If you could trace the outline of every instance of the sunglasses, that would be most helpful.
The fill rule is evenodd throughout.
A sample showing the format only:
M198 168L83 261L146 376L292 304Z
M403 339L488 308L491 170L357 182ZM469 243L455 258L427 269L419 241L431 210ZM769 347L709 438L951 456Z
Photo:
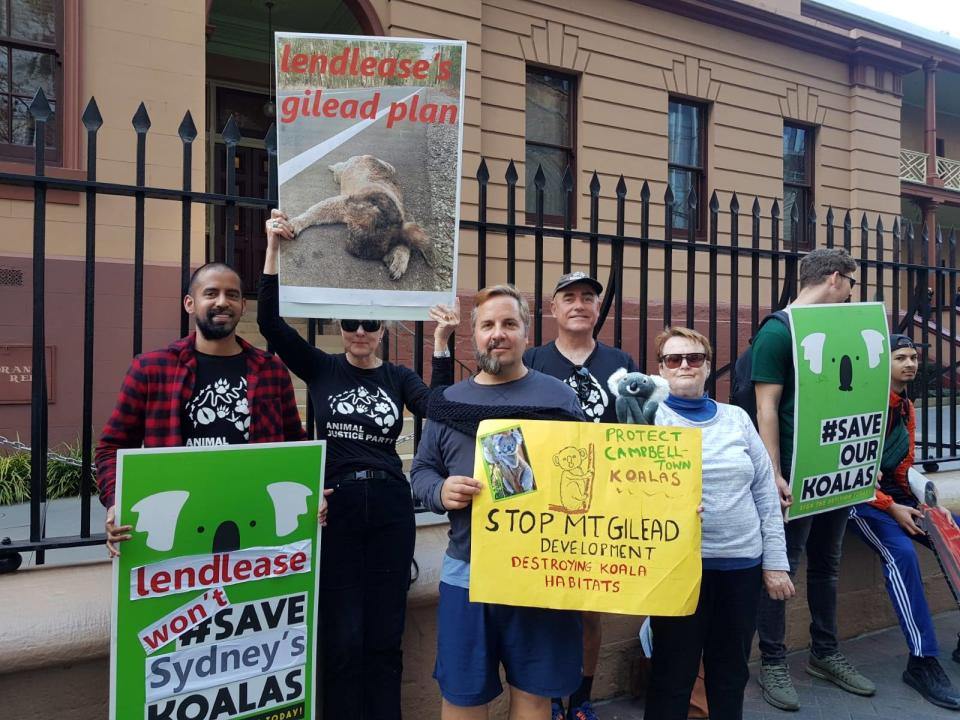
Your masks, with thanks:
M363 330L368 333L373 333L378 331L381 327L381 321L377 320L368 320L342 319L340 321L340 325L343 330L347 332L355 332L362 326Z
M850 285L851 293L852 291L856 285L856 280L852 277L851 276L840 273L840 276L846 279L850 282Z
M688 353L683 354L675 353L668 354L660 356L660 361L667 369L676 369L680 367L685 359L689 367L694 368L698 368L702 366L706 359L706 353L700 352Z

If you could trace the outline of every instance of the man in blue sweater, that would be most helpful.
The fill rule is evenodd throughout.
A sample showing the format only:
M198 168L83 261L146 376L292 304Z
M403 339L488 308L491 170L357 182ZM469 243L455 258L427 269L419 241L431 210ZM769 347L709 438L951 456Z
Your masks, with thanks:
M549 717L551 697L568 695L580 685L582 662L582 634L578 612L476 603L469 602L471 522L471 502L484 486L473 475L477 425L482 419L511 417L533 419L584 420L576 394L563 382L525 367L522 360L530 322L529 308L514 286L500 285L481 290L476 297L472 320L478 374L435 395L428 409L428 422L411 471L414 494L431 511L450 514L450 541L442 566L438 615L438 647L434 674L443 695L442 720L479 720L487 717L487 705L503 691L498 672L502 663L510 689L511 717Z

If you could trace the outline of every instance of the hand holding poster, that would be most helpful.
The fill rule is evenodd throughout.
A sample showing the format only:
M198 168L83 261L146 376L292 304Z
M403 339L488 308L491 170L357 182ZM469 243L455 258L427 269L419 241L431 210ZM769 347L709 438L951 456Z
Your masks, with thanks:
M280 313L293 316L392 319L428 319L427 308L438 303L452 304L456 271L466 43L458 41L277 33L278 178L281 209L288 215L296 237L280 246Z
M474 475L485 486L472 502L470 601L633 614L686 615L696 610L701 573L700 524L696 509L701 497L701 433L698 429L570 422L487 420L479 425Z
M216 720L262 720L273 717L311 718L313 714L317 568L319 555L318 506L321 496L324 442L302 442L195 449L174 448L120 451L118 461L117 522L134 525L132 539L122 544L120 557L114 562L114 612L111 651L111 718Z
M794 448L791 486L793 498L787 517L791 519L848 506L873 498L882 453L890 384L890 354L885 307L881 302L796 306L789 309L795 368Z

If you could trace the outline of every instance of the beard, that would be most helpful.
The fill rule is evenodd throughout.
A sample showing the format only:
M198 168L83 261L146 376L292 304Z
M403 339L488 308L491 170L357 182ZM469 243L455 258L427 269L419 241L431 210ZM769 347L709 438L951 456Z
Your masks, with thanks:
M491 375L498 375L503 371L503 366L500 359L492 355L492 351L500 346L496 343L491 341L484 350L475 347L475 358L478 370L479 370Z
M216 315L223 313L215 309L210 309L204 318L198 314L196 318L196 324L197 330L206 340L219 340L229 337L234 331L238 322L238 318L232 318L228 323L216 323L212 320Z

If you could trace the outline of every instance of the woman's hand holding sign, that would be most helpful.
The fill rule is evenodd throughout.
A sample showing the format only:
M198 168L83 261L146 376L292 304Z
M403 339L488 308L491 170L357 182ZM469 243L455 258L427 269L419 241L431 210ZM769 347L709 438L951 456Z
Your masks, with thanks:
M479 494L483 484L474 478L458 475L454 475L447 478L441 486L441 502L446 511L463 509L470 505L475 495Z

